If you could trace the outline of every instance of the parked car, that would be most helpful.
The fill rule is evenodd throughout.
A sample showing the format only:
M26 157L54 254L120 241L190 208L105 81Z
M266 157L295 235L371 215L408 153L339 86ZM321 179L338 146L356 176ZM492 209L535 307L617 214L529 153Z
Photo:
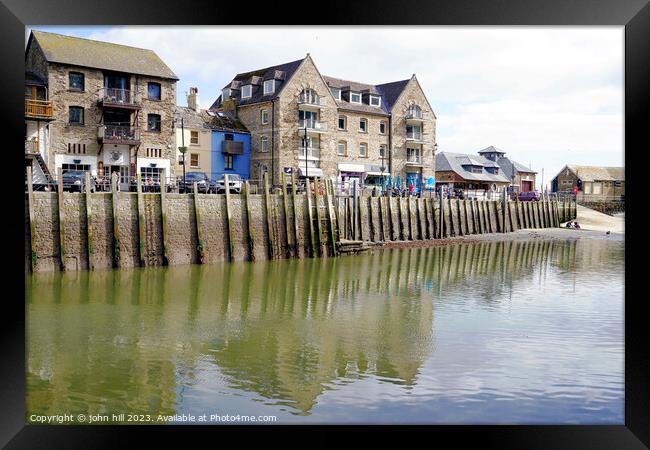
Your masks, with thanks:
M243 184L242 178L236 174L229 174L229 192L234 193L240 194ZM218 179L216 180L213 186L213 191L217 193L225 193L225 176L223 175Z
M179 190L180 193L193 192L193 185L196 181L197 185L198 193L209 193L213 190L209 178L205 172L187 172L184 180L182 175L178 178Z
M83 192L85 189L85 171L79 170L69 170L64 172L62 176L63 190L73 192ZM90 180L90 191L95 193L95 180L91 175Z
M524 192L520 192L518 197L519 201L539 201L540 199L540 193L537 191L528 191Z

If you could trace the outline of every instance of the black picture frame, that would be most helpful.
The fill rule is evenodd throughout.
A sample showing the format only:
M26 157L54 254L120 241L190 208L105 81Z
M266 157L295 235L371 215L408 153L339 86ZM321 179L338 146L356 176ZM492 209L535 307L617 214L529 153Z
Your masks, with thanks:
M11 263L24 259L22 243L14 237L24 233L24 196L19 195L24 175L13 167L22 167L21 146L24 68L25 25L146 25L236 25L243 17L251 24L304 24L306 16L315 21L312 25L574 25L625 25L625 159L627 209L626 213L625 392L625 426L418 426L341 428L355 432L343 440L330 430L312 426L257 426L252 434L239 426L199 427L195 426L47 426L25 425L25 305L19 289L3 296L5 310L2 316L2 382L0 386L0 444L9 448L129 448L135 446L132 439L144 437L150 445L159 440L169 445L179 436L181 444L194 446L199 438L209 434L211 447L222 444L223 432L230 432L245 445L254 437L272 445L279 438L283 444L333 443L348 446L354 441L364 442L370 437L382 440L396 433L408 444L419 438L435 446L443 437L455 446L472 443L499 448L645 448L650 445L649 366L646 315L643 308L648 299L641 285L643 238L638 229L643 219L637 211L644 207L641 171L648 163L640 160L649 147L643 140L650 112L650 6L647 0L573 0L503 0L481 1L455 0L420 2L405 0L395 3L384 0L365 3L330 3L305 16L305 5L284 3L271 16L265 4L189 0L178 2L168 0L56 2L44 0L4 0L0 7L0 28L2 32L0 75L3 88L2 124L5 129L4 157L8 159L4 176L7 195L16 211L4 215L4 252L8 270L21 271L20 264ZM15 279L8 273L6 281Z

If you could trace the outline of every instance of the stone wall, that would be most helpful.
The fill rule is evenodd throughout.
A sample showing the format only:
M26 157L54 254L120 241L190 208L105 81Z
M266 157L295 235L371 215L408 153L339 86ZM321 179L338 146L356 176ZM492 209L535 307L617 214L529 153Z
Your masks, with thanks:
M228 203L225 195L203 194L165 194L165 212L160 194L142 194L144 235L142 264L140 256L138 194L119 191L116 196L117 236L114 232L113 193L90 193L91 230L89 239L85 194L64 192L62 217L65 270L73 271L89 269L91 260L93 269L118 268L222 262L230 260L230 240L232 240L232 260L255 260L334 255L330 237L333 226L336 243L342 239L370 242L407 241L444 238L478 233L505 232L523 228L553 227L576 216L575 204L568 202L509 202L505 209L500 201L487 201L444 199L442 212L439 201L431 198L361 197L356 201L357 213L353 212L353 198L341 196L332 206L333 223L330 223L327 204L324 197L311 199L314 236L312 241L306 195L287 196L269 195L268 199L263 195L249 195L247 205L245 195L231 195ZM58 193L36 192L26 198L26 268L33 266L34 272L55 271L63 269L62 260ZM163 211L166 219L166 240L163 236ZM29 206L35 219L29 224ZM228 234L228 210L231 218ZM321 215L317 221L317 204Z

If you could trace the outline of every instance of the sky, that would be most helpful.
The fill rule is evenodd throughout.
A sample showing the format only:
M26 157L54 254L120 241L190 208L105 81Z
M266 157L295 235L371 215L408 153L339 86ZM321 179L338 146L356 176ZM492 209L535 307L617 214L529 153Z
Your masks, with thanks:
M472 153L491 145L503 150L507 156L538 171L537 184L549 186L550 181L566 164L612 166L624 166L624 58L624 27L527 27L317 26L303 27L255 26L34 26L26 28L26 38L31 28L150 49L155 51L180 79L177 86L177 103L186 106L186 95L190 87L198 87L201 107L208 108L219 95L221 89L238 73L301 59L309 52L320 72L324 75L372 84L408 79L415 74L435 112L438 151Z

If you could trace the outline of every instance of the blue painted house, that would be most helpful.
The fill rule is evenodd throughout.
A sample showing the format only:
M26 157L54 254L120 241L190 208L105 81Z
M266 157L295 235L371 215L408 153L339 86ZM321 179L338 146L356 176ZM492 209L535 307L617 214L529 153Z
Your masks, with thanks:
M244 179L250 179L250 158L251 144L250 133L242 123L232 115L227 112L208 112L210 119L206 125L211 129L211 170L212 176L218 179L224 174L238 174Z

